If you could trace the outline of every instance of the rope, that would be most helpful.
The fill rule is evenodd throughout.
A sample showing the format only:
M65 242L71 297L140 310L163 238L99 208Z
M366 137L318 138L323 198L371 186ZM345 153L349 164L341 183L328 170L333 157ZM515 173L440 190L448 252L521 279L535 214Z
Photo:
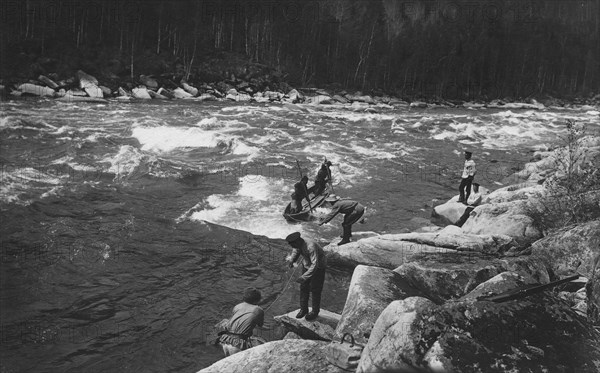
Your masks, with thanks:
M266 313L279 299L285 292L296 271L299 266L299 265L294 268L294 269L287 282L281 292L277 297L264 311Z

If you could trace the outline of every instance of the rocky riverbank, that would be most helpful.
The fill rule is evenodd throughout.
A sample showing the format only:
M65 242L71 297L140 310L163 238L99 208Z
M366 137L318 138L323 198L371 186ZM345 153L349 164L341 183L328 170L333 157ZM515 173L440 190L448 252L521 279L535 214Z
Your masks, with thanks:
M582 106L591 110L598 110L594 105L600 105L600 95L586 99L577 99L570 102L549 97L534 99L530 98L522 102L517 102L510 99L486 101L473 101L449 100L437 97L410 96L400 97L379 92L368 94L359 91L353 92L341 89L294 88L280 78L279 74L261 65L252 64L244 67L238 76L229 71L226 77L210 75L214 80L207 82L200 81L190 82L172 74L164 74L157 77L145 75L138 75L133 83L121 81L115 76L99 79L81 70L72 76L60 76L55 73L42 74L33 79L8 85L0 84L0 96L4 97L39 96L70 102L105 102L109 99L124 101L147 100L174 100L256 102L254 103L299 103L315 105L342 105L356 111L376 111L380 109L411 108L460 107L475 109L481 108L541 110L548 106L557 107L565 107Z
M600 368L600 217L548 231L539 226L531 212L531 205L551 193L553 183L564 171L553 162L563 150L543 154L517 174L523 182L486 193L481 204L470 211L455 198L434 208L432 219L446 227L429 228L418 232L372 236L341 246L332 243L325 248L330 265L353 269L353 274L345 306L340 315L326 312L314 322L294 319L293 312L275 318L291 333L282 341L271 342L221 360L200 372L285 372L308 371L341 372L339 368L328 363L325 352L327 341L338 340L345 333L351 333L364 346L357 372L598 372ZM573 169L596 177L600 163L600 137L578 139L587 146L578 148ZM579 279L531 295L495 303L489 297L510 291L547 283L578 273ZM589 207L600 209L600 195L597 184L586 195ZM452 224L466 213L468 217L461 228Z

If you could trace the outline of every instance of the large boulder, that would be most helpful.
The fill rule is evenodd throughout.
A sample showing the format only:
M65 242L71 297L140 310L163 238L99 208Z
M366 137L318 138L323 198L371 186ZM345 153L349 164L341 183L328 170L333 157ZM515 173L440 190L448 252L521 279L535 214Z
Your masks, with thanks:
M98 80L94 77L86 73L81 70L80 70L78 71L77 72L77 76L79 81L79 85L81 89L85 89L87 87L99 86Z
M600 348L598 332L566 304L550 293L540 293L522 299L500 303L468 300L448 303L440 306L432 306L420 298L421 307L410 307L409 302L414 302L412 298L391 303L377 321L359 364L358 372L410 371L417 368L440 372L589 372L597 372L600 367Z
M542 196L545 192L544 188L541 184L525 182L501 188L494 191L483 198L483 203L496 203L509 202L519 200L525 200Z
M286 314L275 316L274 319L283 325L287 331L295 333L305 339L330 341L334 339L335 335L335 330L342 315L321 309L316 320L312 321L308 321L304 318L298 320L295 316L299 311L299 309Z
M96 86L89 86L84 88L85 92L87 93L89 97L96 98L102 98L104 97L104 93L102 89L100 87Z
M507 271L499 274L480 284L474 289L460 299L463 300L477 300L478 298L496 295L529 285L536 284L536 281L530 276L524 276L518 273Z
M600 326L600 255L597 255L594 261L594 266L591 277L587 283L585 288L587 296L587 314L590 321L596 326Z
M325 352L329 342L294 339L287 339L263 344L235 354L221 360L197 373L278 373L311 372L341 373L345 371L327 362Z
M33 84L29 83L24 83L24 84L19 85L18 90L23 93L39 96L49 96L51 97L55 95L55 90L51 88Z
M138 87L132 89L132 95L134 98L143 99L150 99L152 98L148 92L147 88L145 87Z
M157 89L159 86L158 82L153 78L149 76L144 75L140 75L140 82L147 87L154 89Z
M457 202L457 199L451 199L445 203L435 206L432 211L431 218L432 223L442 226L451 225L457 224L462 217L465 213L468 207L462 203Z
M414 287L420 290L430 299L440 303L446 300L461 297L473 290L476 286L505 271L514 271L525 277L531 277L537 282L548 283L548 276L543 264L524 257L499 259L475 252L456 252L454 253L440 253L415 256L412 261L406 263L393 270L404 278Z
M401 234L387 234L362 239L339 246L333 243L324 248L329 263L352 268L360 264L393 269L407 262L410 262L415 257L424 254L447 253L452 253L456 252L455 250L420 244L412 242L404 241Z
M319 95L315 96L307 97L305 101L306 104L333 104L334 100L329 96L325 95Z
M435 308L435 304L427 299L419 297L411 297L403 300L394 301L387 306L376 321L369 340L362 353L358 368L356 373L389 372L411 372L419 360L418 352L413 342L420 340L420 324L417 320L418 316L425 310L429 308Z
M338 338L342 337L346 332L351 333L359 343L365 343L368 339L372 328L380 314L392 301L404 299L413 296L422 295L419 291L410 286L400 275L388 269L359 265L354 270L345 305L339 322L335 331Z
M487 204L477 206L470 214L469 218L462 227L464 232L468 233L484 235L506 235L514 238L522 244L530 243L542 237L541 232L534 226L532 218L526 214L527 201L519 200L510 202Z
M191 98L194 96L183 89L179 87L172 91L173 96L178 99L186 99Z
M596 220L570 228L563 229L553 233L537 241L532 244L532 256L544 262L553 275L557 277L563 277L578 273L590 279L594 265L594 258L600 254L600 220Z
M479 235L466 233L459 227L451 225L435 232L412 233L400 234L396 236L402 239L402 240L426 245L463 251L471 251L494 254L508 250L517 244L512 237L505 235Z
M189 93L193 96L197 96L199 92L198 89L190 85L185 82L183 82L181 83L184 90Z

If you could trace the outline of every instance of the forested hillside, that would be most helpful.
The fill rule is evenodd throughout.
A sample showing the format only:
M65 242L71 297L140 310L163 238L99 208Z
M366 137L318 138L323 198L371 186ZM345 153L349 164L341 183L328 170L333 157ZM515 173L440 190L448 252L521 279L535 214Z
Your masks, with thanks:
M466 98L524 97L546 95L569 97L598 93L600 84L600 0L521 1L505 0L484 1L362 0L253 1L231 0L148 0L138 1L8 0L2 2L2 79L7 82L16 75L23 78L50 71L67 73L82 68L93 74L134 78L142 74L172 74L193 81L212 81L224 76L247 74L240 65L220 56L239 56L244 60L272 67L285 81L298 86L337 85L344 88L381 91L430 97Z

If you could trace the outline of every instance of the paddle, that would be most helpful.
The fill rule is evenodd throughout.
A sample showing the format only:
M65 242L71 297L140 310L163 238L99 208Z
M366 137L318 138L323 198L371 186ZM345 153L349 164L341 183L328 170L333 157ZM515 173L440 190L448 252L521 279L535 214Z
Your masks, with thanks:
M310 201L308 190L306 189L306 185L304 185L304 187L305 191L311 213L313 211L312 208ZM303 177L303 174L298 160L296 158L297 165L301 178Z

